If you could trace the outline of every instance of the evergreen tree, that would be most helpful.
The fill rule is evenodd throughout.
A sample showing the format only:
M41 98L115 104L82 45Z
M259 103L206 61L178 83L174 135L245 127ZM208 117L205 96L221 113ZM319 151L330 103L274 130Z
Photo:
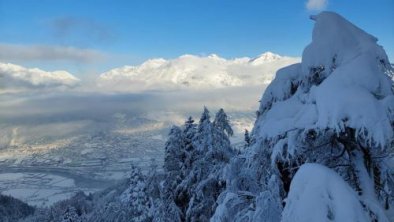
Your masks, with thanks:
M297 204L288 204L284 201L288 196L298 171L306 163L315 163L325 169L318 171L319 167L309 169L297 183L300 190L305 190L302 199L307 201L314 197L318 202L322 202L322 195L316 194L316 189L306 190L304 183L311 183L313 188L318 177L327 178L328 174L333 174L336 181L343 181L347 183L342 190L353 189L348 193L354 193L364 212L357 216L357 221L388 221L383 209L389 209L394 206L393 181L388 165L390 150L394 140L393 114L394 102L381 102L393 100L392 82L387 71L388 58L382 47L376 44L376 38L366 33L335 13L324 12L311 18L316 21L313 32L312 43L305 48L301 63L288 66L279 70L275 78L264 92L253 131L253 142L249 149L232 160L226 171L227 187L218 199L219 209L227 208L232 210L215 212L214 221L219 221L223 218L231 218L235 221L254 221L255 216L276 213L268 217L258 217L263 221L272 221L268 218L281 218L280 205L284 203L284 210L289 217L281 221L308 221L290 215L303 215L305 211L294 212L304 207L293 207L297 205L314 206L300 201L297 193L292 193ZM330 205L341 203L332 198L333 192L328 195L325 206L343 211L343 207ZM321 221L338 221L330 208L327 214L319 214ZM322 189L324 194L329 190L339 188L335 182ZM271 199L270 204L259 204L259 198L265 193L264 197ZM274 183L269 183L272 176L279 179ZM309 172L324 172L323 176L318 173L314 175ZM274 206L276 210L268 212L271 208L267 205ZM249 198L245 199L243 194L248 194Z
M160 195L161 194L158 206L156 212L155 212L153 221L156 222L181 222L183 217L181 209L175 204L173 190L170 190L170 185L166 184L170 181L164 179L162 187L161 185Z
M187 221L208 221L215 209L217 198L225 186L225 182L222 178L222 174L223 166L228 163L229 159L234 155L228 136L233 134L226 115L223 109L220 110L216 116L214 123L210 122L210 117L208 109L205 106L197 128L196 135L193 140L193 143L197 150L196 154L198 157L193 163L192 169L185 179L181 182L180 186L184 191L183 195L188 197L188 201L186 205L184 205L185 219Z
M8 222L9 221L18 221L18 219L21 219L26 217L34 213L35 209L35 208L21 201L10 196L8 196L0 194L0 221Z
M244 137L245 147L244 145L245 148L250 146L251 141L249 133L250 132L246 129L245 128Z
M159 199L160 197L160 183L163 178L163 175L159 173L157 162L153 157L150 162L149 171L147 175L146 182L146 191L150 198L155 199Z
M181 128L177 127L178 126L173 126L170 131L168 140L167 140L165 148L164 167L167 174L168 179L173 181L168 183L171 187L173 190L181 178L181 171L183 163L185 159L185 154L184 150L182 132Z
M195 146L199 152L205 153L211 150L213 150L213 127L210 118L209 110L205 106L198 125L196 135L193 141L195 145Z
M192 167L193 162L195 161L197 157L196 150L193 143L193 140L196 134L197 126L194 122L193 118L190 116L185 122L184 126L183 135L183 141L185 157L185 161L183 162L182 169L182 175L180 175L184 178L190 171Z
M82 220L78 214L76 209L74 207L70 206L66 209L66 210L64 214L63 213L63 217L62 222L82 222Z
M184 125L184 129L183 133L185 137L186 138L191 141L193 138L196 132L196 127L197 125L193 122L195 122L191 116L190 115L186 121L185 121Z
M213 123L214 127L223 131L226 132L227 136L231 137L232 135L233 137L233 131L230 125L227 115L222 108L216 113L215 119Z
M132 165L131 173L129 181L129 187L121 194L120 199L122 203L128 207L129 214L130 218L133 218L133 221L140 222L150 221L152 216L150 211L151 203L150 199L146 192L146 187L145 178L142 173L140 168L136 167L137 166Z

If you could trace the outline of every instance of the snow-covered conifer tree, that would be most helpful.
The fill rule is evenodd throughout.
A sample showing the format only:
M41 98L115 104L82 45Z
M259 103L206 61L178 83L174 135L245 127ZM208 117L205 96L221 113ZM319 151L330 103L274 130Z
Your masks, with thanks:
M165 148L165 152L164 169L167 175L166 176L169 181L165 184L171 185L170 190L174 189L179 182L181 178L181 168L185 159L185 156L183 143L182 132L181 128L177 127L178 126L173 126L170 131L168 140L167 140Z
M244 136L245 148L249 146L250 146L251 142L251 140L249 132L246 128L244 134Z
M233 136L233 131L231 127L226 113L225 113L223 108L221 108L216 114L215 119L213 123L214 127L215 127L220 130L224 131L228 136Z
M394 206L392 174L389 170L388 155L392 151L394 118L394 98L391 78L388 75L392 69L383 48L376 44L377 39L352 24L336 13L324 12L311 17L315 24L311 43L304 50L301 63L288 66L278 71L275 78L265 91L263 95L252 135L254 141L246 151L232 160L226 171L227 187L219 198L219 205L212 221L225 221L225 218L230 218L234 221L253 221L257 214L270 211L272 204L285 206L285 212L289 212L287 208L286 199L292 191L293 180L299 168L305 163L315 163L326 166L340 176L354 192L364 213L355 217L367 220L387 221L384 211L389 210ZM309 220L291 218L282 218L283 221L326 221L336 217L335 211L329 211L334 214L324 218ZM270 190L270 201L259 202L259 196ZM321 170L322 175L310 175L310 180L318 180L318 177L325 177L326 170ZM280 180L275 183L269 183L273 175ZM276 218L280 217L280 211L272 211L277 213ZM266 217L259 221L271 221ZM352 194L348 194L348 198L353 198Z
M182 166L182 175L180 176L184 177L189 173L192 167L193 162L195 161L197 156L196 154L196 150L193 144L193 140L196 134L197 126L194 122L193 118L189 117L185 122L183 132L183 143L184 147L185 159Z
M179 196L186 197L187 202L185 212L185 219L188 221L208 221L210 217L213 213L216 206L216 200L218 196L225 187L225 181L221 178L224 166L234 154L229 141L228 135L232 135L232 130L230 126L224 110L219 111L213 124L210 120L209 110L205 107L199 122L196 133L193 139L193 146L196 147L196 161L193 162L192 169L182 182L178 188L183 191Z
M66 209L66 210L63 215L62 222L82 222L82 220L78 214L76 209L74 207L70 206Z
M174 193L173 195L174 190L168 189L172 186L166 184L172 181L164 180L161 187L160 194L161 194L160 198L160 202L158 207L154 213L154 217L153 221L156 222L181 222L183 217L181 209L176 205L174 198Z
M128 207L128 213L129 217L133 218L133 221L139 222L150 221L152 216L150 211L151 203L149 196L146 193L146 185L144 176L141 171L141 169L133 165L132 166L131 173L129 181L129 187L121 194L120 199L122 203Z

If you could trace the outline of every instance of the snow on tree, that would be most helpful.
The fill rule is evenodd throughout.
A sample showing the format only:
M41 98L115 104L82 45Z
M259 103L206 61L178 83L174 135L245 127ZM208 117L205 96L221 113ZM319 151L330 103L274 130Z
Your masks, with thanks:
M185 158L183 142L182 133L181 127L173 126L170 131L168 139L166 143L165 150L164 165L164 169L167 173L166 176L169 183L165 183L170 186L168 189L173 190L181 179L181 169Z
M183 143L184 147L185 159L182 166L182 173L181 177L184 178L190 171L192 167L193 162L195 161L197 156L196 154L196 150L193 144L193 140L195 136L197 128L197 126L194 122L193 118L189 117L185 122L183 132Z
M132 219L133 217L133 221L148 221L151 219L151 215L150 208L151 204L149 196L146 193L146 186L145 179L142 173L140 168L132 165L131 173L129 181L129 187L121 194L120 199L123 204L127 205L130 211L129 215Z
M227 115L224 111L222 107L216 114L215 119L213 123L213 126L220 130L224 131L227 135L228 136L233 136L233 131L230 125Z
M158 170L160 169L155 158L151 158L150 164L149 167L149 171L146 176L146 192L149 196L151 198L156 199L160 198L160 185L162 178L163 180L163 174Z
M35 209L35 208L21 201L10 196L2 195L0 193L0 221L9 222L24 218L34 213Z
M246 128L244 134L244 138L245 146L244 146L245 148L250 146L251 142L251 140L249 132Z
M153 221L158 222L174 221L173 222L181 221L181 211L175 203L174 194L175 189L181 181L183 175L182 170L183 163L185 160L185 154L183 137L183 133L181 127L173 126L170 131L168 139L165 147L164 170L165 173L163 181L158 181L159 175L151 174L148 178L148 187L152 187L152 183L153 181L154 185L158 190L158 198L154 194L157 192L152 192L153 189L151 188L149 193L151 198L153 198L153 204L152 209ZM152 181L150 184L149 181Z
M66 209L66 210L63 215L62 222L82 222L82 220L78 214L76 209L74 207L70 206Z
M209 110L205 106L198 125L197 130L197 131L194 138L193 137L193 141L197 150L203 153L208 151L213 150L213 127L212 123L210 119L210 115Z
M199 152L199 158L194 162L192 171L188 175L185 180L188 187L190 199L186 213L186 221L208 221L213 214L216 206L216 199L224 188L226 184L222 177L222 172L224 165L228 163L230 159L234 154L228 136L233 134L224 110L219 110L213 123L211 122L208 109L205 107L199 123L194 141L195 146Z
M376 44L377 39L352 24L339 15L331 12L324 12L311 17L315 22L311 44L306 47L303 53L302 63L288 66L278 71L276 76L263 95L252 135L253 143L249 149L231 161L225 172L228 186L219 198L219 210L223 205L232 209L231 215L241 212L245 215L251 215L247 221L252 221L257 212L270 210L269 204L257 205L257 198L262 192L275 190L269 182L273 174L280 178L279 189L273 195L279 195L282 200L287 197L293 177L301 165L309 162L322 164L334 170L357 193L363 209L371 219L381 217L382 208L389 209L394 206L392 175L389 171L388 158L393 143L394 107L393 82L388 75L392 69L383 48ZM213 222L228 217L227 212L216 212ZM243 193L249 192L249 199L245 199Z
M322 165L316 164L303 164L297 172L292 181L289 194L286 200L286 206L283 212L282 222L304 222L327 221L337 222L348 221L354 221L365 222L370 221L359 200L358 195L336 172ZM382 218L376 218L380 221L389 221L384 217ZM316 175L319 175L319 179L316 179Z
M185 123L182 130L178 127L173 127L166 145L166 154L164 168L166 175L161 187L161 202L157 213L154 217L154 221L161 221L160 217L165 218L169 217L176 221L208 221L215 210L217 197L225 187L225 182L221 177L223 168L234 154L228 136L233 134L229 121L226 114L223 109L219 110L214 121L211 123L209 110L205 107L198 125L194 124L194 121L190 116Z
M169 182L168 180L164 180L162 183L160 194L161 194L158 206L155 213L154 214L153 221L156 222L180 222L184 217L181 210L175 203L173 191L169 189L170 185L165 184Z
M189 204L192 198L194 190L198 183L202 180L209 175L209 171L205 168L209 164L201 164L201 161L208 152L213 149L213 134L212 136L213 128L212 123L210 120L210 115L208 110L205 106L202 114L196 129L192 128L193 124L191 121L186 121L185 128L185 132L192 131L193 137L184 136L185 141L188 145L190 150L187 160L189 160L183 171L184 176L181 181L176 188L175 195L175 200L177 204L185 216L187 209L190 209ZM203 167L196 167L201 165Z

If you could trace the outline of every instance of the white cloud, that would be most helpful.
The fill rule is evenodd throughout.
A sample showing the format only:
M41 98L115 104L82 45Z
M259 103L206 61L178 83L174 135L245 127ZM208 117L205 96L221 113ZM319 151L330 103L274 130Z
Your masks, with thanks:
M283 57L269 52L252 59L247 57L233 59L227 60L216 55L212 55L204 57L191 55L184 55L172 60L166 60L161 58L149 60L138 66L126 66L113 69L100 75L98 81L98 85L102 88L112 91L125 91L134 92L150 90L162 90L193 89L201 90L230 87L257 86L269 83L273 78L278 69L287 65L299 62L300 58L287 57Z
M106 56L105 54L99 51L90 49L84 49L72 47L59 46L43 45L26 45L12 44L0 43L0 61L40 61L69 61L79 63L84 63L97 62L103 60Z
M31 69L27 68L21 66L8 63L0 63L0 94L4 92L17 92L26 90L31 89L41 89L54 88L65 87L67 88L76 86L78 84L79 80L71 74L65 71L56 71L50 72L46 71L36 68Z
M308 0L306 4L306 8L309 10L314 11L324 10L326 7L328 3L328 0Z

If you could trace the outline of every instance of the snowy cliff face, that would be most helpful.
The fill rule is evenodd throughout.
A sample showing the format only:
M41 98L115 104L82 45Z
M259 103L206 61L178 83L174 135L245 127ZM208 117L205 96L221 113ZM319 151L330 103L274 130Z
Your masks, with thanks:
M302 164L312 162L327 166L337 173L358 194L357 198L366 213L357 217L370 217L366 221L376 218L380 221L387 220L383 209L388 210L394 206L393 190L394 184L389 171L387 156L393 146L394 106L393 83L388 74L392 73L392 68L382 47L376 44L377 39L358 28L338 14L330 12L324 12L310 18L315 22L311 43L304 50L301 63L288 66L278 71L275 78L265 91L263 95L252 135L252 145L240 156L233 159L226 171L228 188L219 197L219 209L213 217L213 221L224 221L230 218L237 218L233 221L268 221L273 218L281 217L280 213L272 216L273 212L281 212L283 205L288 218L282 218L283 221L291 221L292 216L299 215L286 207L286 198L298 195L290 193L294 190L292 180ZM310 180L315 180L322 175L310 175ZM331 218L322 218L314 221L326 221ZM261 202L262 196L267 201Z

